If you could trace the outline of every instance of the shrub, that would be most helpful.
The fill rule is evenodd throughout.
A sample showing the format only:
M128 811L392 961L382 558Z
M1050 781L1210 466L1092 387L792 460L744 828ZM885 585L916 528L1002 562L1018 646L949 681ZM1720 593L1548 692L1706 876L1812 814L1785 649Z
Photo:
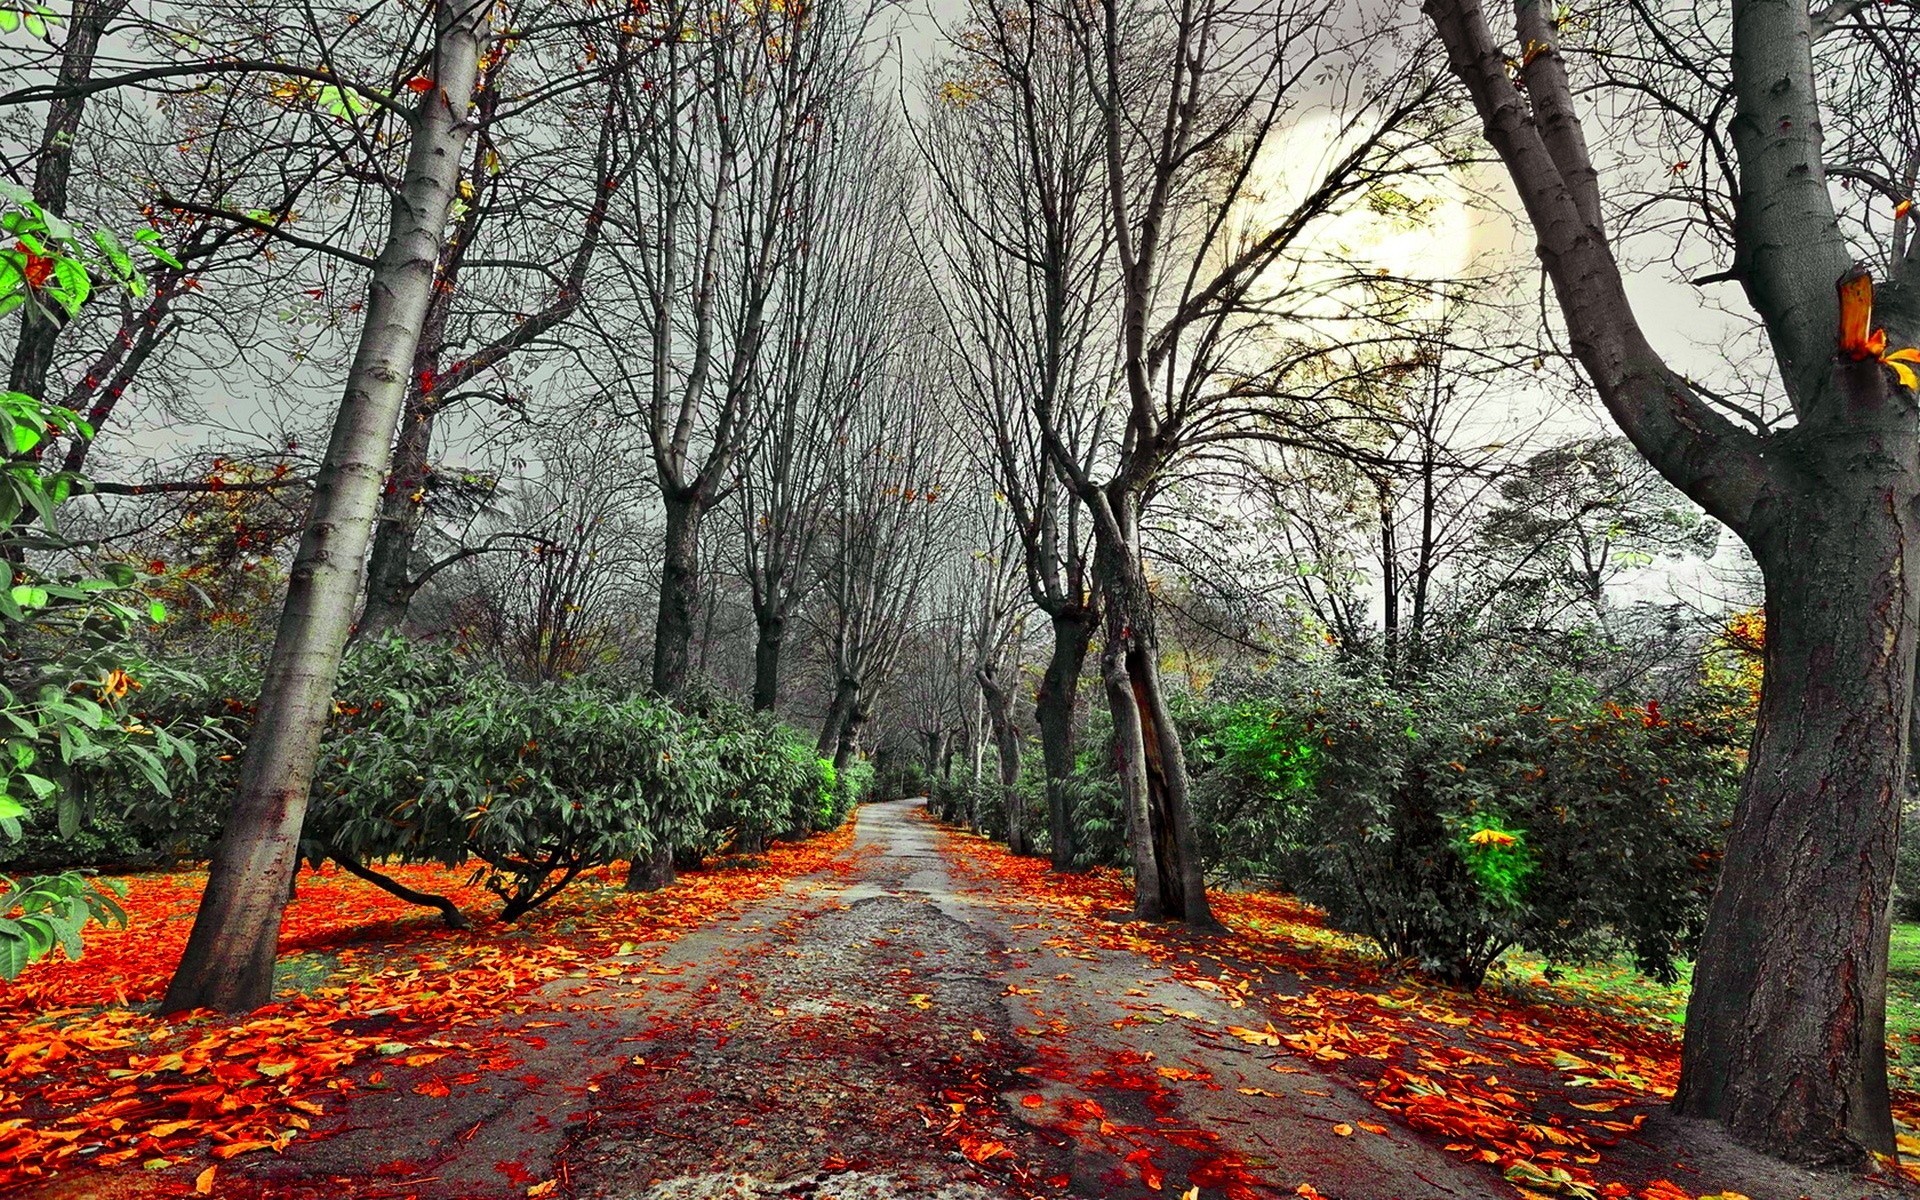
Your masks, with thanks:
M1656 701L1630 708L1602 701L1578 678L1544 672L1458 673L1405 696L1367 680L1320 674L1233 713L1223 727L1243 726L1264 706L1272 736L1248 736L1221 751L1216 769L1261 781L1252 827L1282 831L1266 861L1343 927L1365 933L1392 958L1413 962L1448 983L1472 988L1505 950L1518 945L1558 962L1626 949L1648 973L1666 980L1698 934L1717 867L1719 842L1737 789L1739 736L1721 707L1706 701L1685 712L1665 712ZM1303 750L1276 757L1272 748L1290 743Z
M530 686L513 682L497 666L462 658L449 650L392 640L359 651L339 693L302 837L309 854L360 866L382 860L459 865L471 856L483 861L482 879L503 901L503 918L511 920L551 898L584 869L646 854L660 844L697 844L721 783L720 759L699 725L660 702L575 681Z

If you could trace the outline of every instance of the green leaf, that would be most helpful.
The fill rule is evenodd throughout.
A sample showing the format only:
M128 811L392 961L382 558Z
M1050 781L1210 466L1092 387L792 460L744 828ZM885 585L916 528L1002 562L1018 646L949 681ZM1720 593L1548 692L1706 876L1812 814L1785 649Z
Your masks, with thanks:
M10 589L9 596L22 610L46 607L49 599L47 591L43 588L30 585L17 585Z
M17 819L26 815L28 811L21 803L12 797L4 794L0 794L0 819Z
M12 33L21 26L21 14L12 9L0 8L0 33ZM11 978L14 976L0 973L0 977Z
M157 599L149 601L147 611L150 618L156 624L165 622L168 616L166 608L163 602Z

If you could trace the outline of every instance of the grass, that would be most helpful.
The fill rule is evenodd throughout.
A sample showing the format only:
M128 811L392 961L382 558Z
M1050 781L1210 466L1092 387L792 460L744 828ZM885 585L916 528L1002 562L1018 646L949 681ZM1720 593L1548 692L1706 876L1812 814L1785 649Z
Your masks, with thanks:
M1512 953L1489 979L1489 986L1542 998L1556 998L1678 1029L1683 1026L1692 964L1680 963L1680 979L1666 986L1637 971L1628 958L1559 969L1554 978L1546 978L1546 963L1530 956ZM1898 922L1892 930L1888 976L1887 1035L1890 1066L1899 1084L1920 1088L1920 923Z

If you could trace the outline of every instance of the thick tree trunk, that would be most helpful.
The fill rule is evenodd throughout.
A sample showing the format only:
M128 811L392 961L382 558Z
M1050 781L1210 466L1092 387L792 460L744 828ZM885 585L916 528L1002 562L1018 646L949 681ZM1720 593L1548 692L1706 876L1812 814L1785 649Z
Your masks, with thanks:
M1158 668L1151 597L1139 568L1129 497L1108 498L1107 519L1096 541L1095 568L1105 610L1106 640L1102 653L1103 678L1114 723L1116 760L1129 822L1129 840L1135 856L1135 911L1141 918L1178 918L1200 927L1213 927L1189 802L1187 773L1177 727L1166 705ZM1143 859L1151 860L1151 870L1142 871Z
M858 685L856 680L843 678L838 681L816 745L817 754L824 758L835 754L840 743L843 731L858 697Z
M626 892L647 892L659 890L676 882L675 853L672 845L662 844L651 851L631 860L624 886Z
M666 526L653 654L653 689L662 697L679 698L686 688L699 595L699 532L706 505L703 497L668 494L665 504Z
M236 794L185 953L164 999L165 1012L202 1006L244 1011L270 1000L277 940L289 877L294 869L318 744L329 714L336 677L360 591L361 573L414 353L427 312L440 246L457 185L488 5L453 0L436 5L432 88L415 109L401 192L394 202L389 235L369 282L365 321L294 564Z
M1196 824L1192 816L1188 774L1178 730L1166 703L1157 661L1159 651L1150 629L1137 624L1135 642L1129 653L1129 672L1141 722L1146 758L1151 813L1154 819L1154 842L1159 858L1164 913L1196 927L1209 928L1215 925L1206 894Z
M776 612L756 613L755 673L752 704L755 711L773 711L778 703L780 662L785 632L785 615Z
M1134 914L1141 919L1160 920L1165 913L1158 861L1155 849L1147 783L1147 762L1139 711L1135 701L1134 686L1129 673L1124 626L1116 632L1110 616L1108 638L1101 655L1102 677L1113 726L1113 753L1127 832L1134 882Z
M1075 862L1077 835L1066 786L1075 769L1074 722L1079 683L1094 628L1094 615L1079 607L1052 615L1054 646L1035 701L1035 717L1039 728L1046 778L1052 867L1062 871L1072 870Z
M424 519L425 505L419 495L427 482L435 411L412 396L403 420L369 558L367 596L356 636L372 640L400 626L412 600L411 563L415 541Z
M979 676L996 747L1003 804L1006 814L1008 849L1018 856L1032 853L1032 846L1025 827L1025 816L1017 787L1020 768L1020 736L1013 719L1012 696L1000 687L992 671L983 670Z
M1855 1164L1894 1147L1883 1042L1892 874L1908 757L1920 575L1920 517L1914 510L1920 479L1912 426L1902 420L1877 435L1843 439L1832 434L1799 493L1757 513L1750 540L1767 580L1764 688L1749 766L1694 975L1676 1108L1683 1113L1722 1120L1742 1142L1800 1161Z
M858 752L859 735L870 716L870 709L859 697L856 689L856 696L847 713L846 720L842 723L833 761L836 771L844 771L852 763Z

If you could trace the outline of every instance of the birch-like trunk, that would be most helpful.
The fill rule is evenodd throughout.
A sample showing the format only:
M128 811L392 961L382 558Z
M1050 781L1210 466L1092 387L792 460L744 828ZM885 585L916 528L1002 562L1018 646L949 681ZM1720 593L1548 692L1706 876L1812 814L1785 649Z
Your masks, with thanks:
M165 1011L202 1007L245 1011L270 1001L282 910L294 871L313 770L352 620L395 429L407 393L409 371L428 309L439 252L460 175L483 33L491 6L470 0L445 0L436 7L432 76L436 86L424 94L410 119L411 137L400 193L394 199L388 237L370 278L365 322L304 527L233 804L185 953L165 995Z

